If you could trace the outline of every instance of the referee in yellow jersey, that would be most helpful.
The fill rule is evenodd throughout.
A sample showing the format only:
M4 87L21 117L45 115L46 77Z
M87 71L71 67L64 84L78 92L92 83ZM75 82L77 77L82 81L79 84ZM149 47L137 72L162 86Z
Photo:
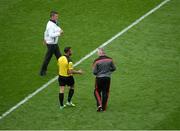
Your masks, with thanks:
M73 63L70 58L70 57L72 54L72 52L71 47L66 47L64 50L65 55L61 56L58 60L59 72L59 76L58 80L60 88L59 96L60 108L61 109L62 109L67 106L75 106L75 104L73 104L71 100L74 93L74 86L75 82L73 76L73 74L81 74L83 73L82 70L74 70L73 67ZM63 104L64 98L64 89L66 85L69 87L68 99L66 105Z

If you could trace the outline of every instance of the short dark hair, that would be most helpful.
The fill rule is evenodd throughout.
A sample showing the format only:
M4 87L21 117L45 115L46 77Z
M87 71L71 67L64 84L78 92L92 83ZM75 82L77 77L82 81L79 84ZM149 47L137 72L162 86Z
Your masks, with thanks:
M72 48L70 47L65 47L64 49L64 53L66 53Z
M57 14L59 13L55 11L51 11L50 13L50 17L55 16L53 15Z

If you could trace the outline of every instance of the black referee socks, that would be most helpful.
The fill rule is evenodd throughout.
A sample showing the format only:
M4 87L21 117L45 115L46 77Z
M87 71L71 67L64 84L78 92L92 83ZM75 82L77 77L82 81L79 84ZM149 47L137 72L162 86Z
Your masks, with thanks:
M70 89L69 91L68 98L68 102L71 102L71 99L74 93L74 89Z
M64 97L64 93L59 93L59 98L60 106L61 106L65 105L63 103Z

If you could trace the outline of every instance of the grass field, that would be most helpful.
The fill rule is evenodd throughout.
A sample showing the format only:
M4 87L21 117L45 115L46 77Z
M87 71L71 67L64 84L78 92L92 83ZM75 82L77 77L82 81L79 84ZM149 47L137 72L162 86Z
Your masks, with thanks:
M76 90L73 100L78 106L74 108L67 108L61 111L58 106L58 83L56 82L51 85L6 117L0 120L0 129L180 129L180 78L180 18L179 14L180 10L180 0L172 0L120 37L115 40L105 48L107 54L113 58L117 67L117 71L113 74L108 109L105 113L96 113L95 100L93 95L94 83L94 76L92 75L91 68L92 61L97 57L96 54L80 64L77 68L82 68L85 72L84 76L75 76L76 82ZM120 0L90 0L76 0L72 1L68 0L54 1L33 0L29 1L21 0L1 0L0 3L0 38L0 53L1 57L0 62L0 114L2 114L10 108L15 105L25 97L37 89L57 74L57 65L54 57L49 65L47 77L42 77L38 76L40 66L46 49L42 44L43 33L45 25L49 17L49 10L54 9L60 12L61 18L60 24L65 32L63 37L60 41L61 51L64 46L69 45L73 47L74 53L73 59L75 62L117 33L129 25L138 18L159 4L163 0L136 0L132 1Z

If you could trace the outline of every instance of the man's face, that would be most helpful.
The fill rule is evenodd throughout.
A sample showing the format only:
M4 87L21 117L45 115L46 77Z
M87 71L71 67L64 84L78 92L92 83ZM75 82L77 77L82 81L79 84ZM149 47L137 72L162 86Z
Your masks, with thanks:
M101 56L102 53L101 50L98 49L97 54L99 56Z
M57 21L58 19L58 14L54 14L52 17L52 20Z
M97 54L100 56L104 56L105 54L103 49L98 49Z
M69 52L69 56L73 55L72 54L72 50L70 48Z

